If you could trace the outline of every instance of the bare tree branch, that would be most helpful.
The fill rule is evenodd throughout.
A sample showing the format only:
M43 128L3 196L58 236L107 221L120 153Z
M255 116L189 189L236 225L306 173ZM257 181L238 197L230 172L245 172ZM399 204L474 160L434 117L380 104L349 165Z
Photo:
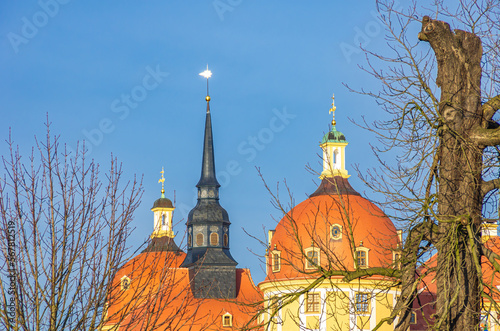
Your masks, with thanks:
M498 189L500 188L500 178L498 178L488 181L482 183L482 197L487 196L485 195L493 190Z
M500 128L492 129L486 129L480 126L476 126L471 132L470 137L471 141L480 146L495 146L500 144Z
M489 100L481 106L484 118L483 127L487 127L487 124L492 118L495 114L500 108L500 95L497 95Z

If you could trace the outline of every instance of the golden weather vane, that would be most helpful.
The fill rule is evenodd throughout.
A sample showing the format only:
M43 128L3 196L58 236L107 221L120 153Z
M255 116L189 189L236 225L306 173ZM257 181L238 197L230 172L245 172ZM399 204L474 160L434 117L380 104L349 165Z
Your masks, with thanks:
M205 77L207 80L207 92L206 101L209 102L210 100L209 92L209 88L208 79L212 76L212 72L208 69L208 63L207 65L207 69L199 74L201 76Z
M335 112L336 108L334 104L334 100L335 100L334 94L333 93L332 100L332 107L330 108L329 113L333 113L332 126L335 126L336 125L335 116Z
M165 182L164 173L164 169L162 166L162 171L160 172L161 174L161 178L157 182L162 184L162 188L161 193L163 198L164 196L165 191L164 188L164 180Z

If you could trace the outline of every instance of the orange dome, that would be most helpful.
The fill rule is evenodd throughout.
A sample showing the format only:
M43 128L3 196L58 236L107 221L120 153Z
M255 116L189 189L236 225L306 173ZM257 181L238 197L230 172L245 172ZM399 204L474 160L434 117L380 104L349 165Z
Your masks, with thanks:
M318 190L307 199L289 211L278 224L270 241L268 273L266 280L288 279L304 277L317 277L318 265L328 270L355 270L355 257L359 267L387 267L393 264L394 258L394 251L398 248L399 240L395 226L387 216L376 206L353 190L347 180L339 176L332 178L324 178ZM277 263L275 254L280 257Z

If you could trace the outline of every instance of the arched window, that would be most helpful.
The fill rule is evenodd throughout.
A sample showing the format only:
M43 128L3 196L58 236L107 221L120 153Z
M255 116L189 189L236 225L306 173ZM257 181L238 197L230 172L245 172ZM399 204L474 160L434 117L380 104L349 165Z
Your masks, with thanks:
M190 247L192 246L192 239L191 234L188 234L187 244L189 248Z
M196 236L196 245L199 246L203 246L204 241L204 237L202 233L198 233Z
M228 235L226 232L223 236L223 243L225 247L229 246L228 239Z
M162 214L162 225L165 226L166 225L165 218L165 214Z
M217 233L213 232L212 234L211 232L210 239L210 245L213 246L218 246L219 244L219 237Z

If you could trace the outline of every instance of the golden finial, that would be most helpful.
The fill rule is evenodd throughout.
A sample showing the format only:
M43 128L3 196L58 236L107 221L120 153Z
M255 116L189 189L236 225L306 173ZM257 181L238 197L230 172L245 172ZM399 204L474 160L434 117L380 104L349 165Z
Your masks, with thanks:
M164 186L164 180L165 182L164 173L164 169L162 166L162 171L160 172L161 174L161 179L159 179L159 183L161 182L162 186L161 195L162 193L161 197L163 198L165 197L164 194L165 193Z
M335 101L334 95L333 93L332 100L332 106L329 111L329 113L333 113L332 126L335 126L336 125L335 116L335 112L336 108L334 104L334 99Z

